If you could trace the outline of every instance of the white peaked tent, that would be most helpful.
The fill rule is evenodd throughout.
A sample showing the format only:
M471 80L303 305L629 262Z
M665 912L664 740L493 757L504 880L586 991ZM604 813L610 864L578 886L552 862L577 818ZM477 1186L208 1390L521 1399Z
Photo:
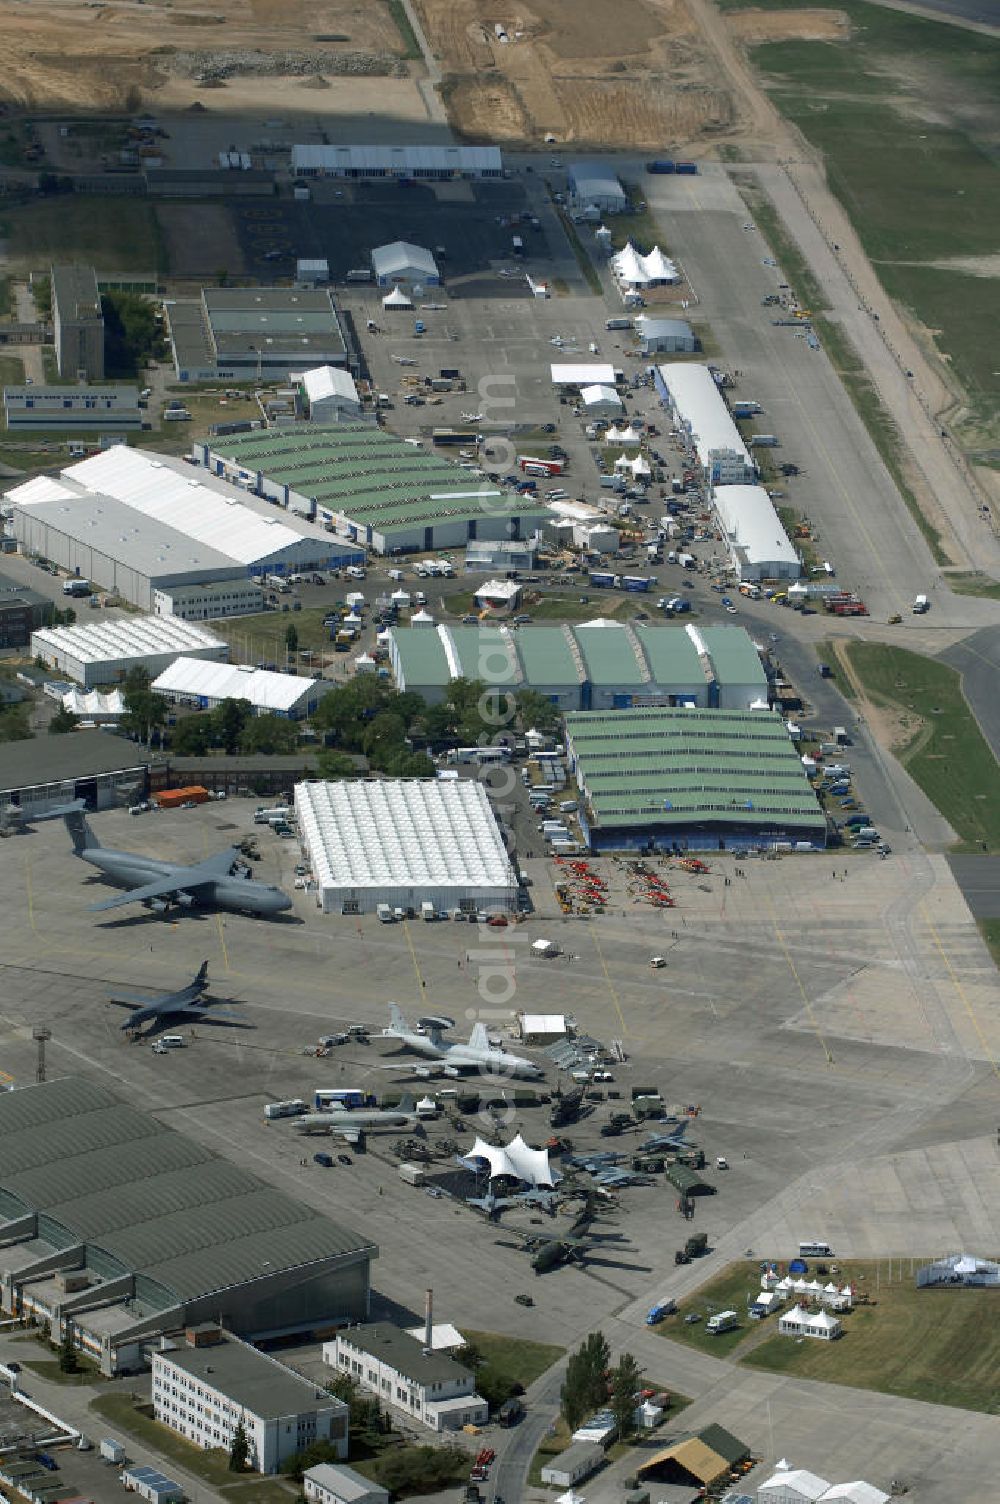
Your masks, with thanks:
M376 662L368 653L363 653L354 659L354 669L355 673L375 672L377 668Z
M490 1166L490 1178L506 1176L520 1180L534 1188L541 1186L553 1187L556 1179L549 1165L548 1150L533 1150L519 1133L506 1147L490 1145L477 1136L474 1146L463 1158L484 1160Z
M434 619L432 615L425 610L421 610L410 616L410 627L428 627L433 625Z
M620 428L613 426L606 431L603 441L609 445L620 444L631 446L638 446L642 440L639 432L630 426Z
M640 254L630 240L611 260L611 268L616 279L622 286L634 289L676 282L680 279L676 265L665 256L657 246L646 255Z
M390 311L412 309L413 305L412 301L398 285L382 299L383 308Z

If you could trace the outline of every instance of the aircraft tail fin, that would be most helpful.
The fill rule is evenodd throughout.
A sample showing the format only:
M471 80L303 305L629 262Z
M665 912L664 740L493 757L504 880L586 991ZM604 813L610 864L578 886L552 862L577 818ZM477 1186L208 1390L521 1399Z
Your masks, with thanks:
M390 1019L390 1028L395 1034L400 1035L409 1032L407 1024L401 1010L397 1004L389 1002L388 1007Z
M68 831L73 842L74 853L79 855L87 850L99 848L100 843L86 819L81 809L73 809L63 816Z
M486 1026L483 1022L477 1022L471 1032L469 1042L470 1047L477 1050L487 1050L489 1047L489 1041L488 1032Z
M398 1106L398 1110L403 1113L415 1114L416 1110L416 1105L414 1095L409 1092L405 1092L401 1097Z
M208 962L206 959L201 965L195 978L193 985L203 987L207 985L208 977Z

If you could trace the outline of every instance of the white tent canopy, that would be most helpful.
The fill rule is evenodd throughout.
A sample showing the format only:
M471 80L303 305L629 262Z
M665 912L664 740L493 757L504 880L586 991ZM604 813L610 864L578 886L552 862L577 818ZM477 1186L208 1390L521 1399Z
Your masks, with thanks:
M490 1145L478 1136L472 1149L465 1155L464 1159L478 1159L487 1162L490 1168L490 1179L505 1175L520 1180L535 1188L542 1186L553 1187L556 1179L550 1167L547 1150L533 1150L519 1133L506 1147Z
M382 300L383 308L388 310L399 309L412 309L413 303L398 284Z
M641 443L641 435L637 430L629 426L620 429L614 425L606 431L603 441L609 445L618 444L637 446Z
M611 258L611 268L616 279L621 285L637 288L663 283L672 283L679 280L677 266L656 247L646 255L640 254L630 240L624 248Z

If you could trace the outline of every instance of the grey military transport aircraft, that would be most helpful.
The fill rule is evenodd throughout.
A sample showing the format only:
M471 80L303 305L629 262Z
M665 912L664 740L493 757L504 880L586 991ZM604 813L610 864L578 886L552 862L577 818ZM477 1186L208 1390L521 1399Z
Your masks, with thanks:
M90 906L97 913L137 902L160 914L173 905L188 908L215 908L258 916L272 916L291 908L291 899L278 887L232 874L240 849L233 846L197 864L185 865L102 847L79 806L62 812L76 855L97 869L110 883L131 890L121 895Z
M219 1010L214 1000L206 995L210 984L207 976L208 962L204 961L192 981L176 992L143 996L124 992L111 994L108 1000L111 1004L130 1008L129 1015L120 1026L123 1032L135 1034L148 1024L158 1025L172 1022L195 1021L208 1017L211 1022L219 1021L232 1022L237 1021L236 1016Z

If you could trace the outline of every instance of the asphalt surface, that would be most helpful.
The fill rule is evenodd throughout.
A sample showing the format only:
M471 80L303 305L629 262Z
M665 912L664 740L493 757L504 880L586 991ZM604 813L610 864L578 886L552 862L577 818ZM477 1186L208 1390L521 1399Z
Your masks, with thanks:
M996 756L1000 760L1000 653L1000 627L993 626L984 628L940 654L941 660L961 673L963 691L983 734Z
M1000 919L1000 858L983 855L950 855L948 859L952 872L973 915L978 919Z

